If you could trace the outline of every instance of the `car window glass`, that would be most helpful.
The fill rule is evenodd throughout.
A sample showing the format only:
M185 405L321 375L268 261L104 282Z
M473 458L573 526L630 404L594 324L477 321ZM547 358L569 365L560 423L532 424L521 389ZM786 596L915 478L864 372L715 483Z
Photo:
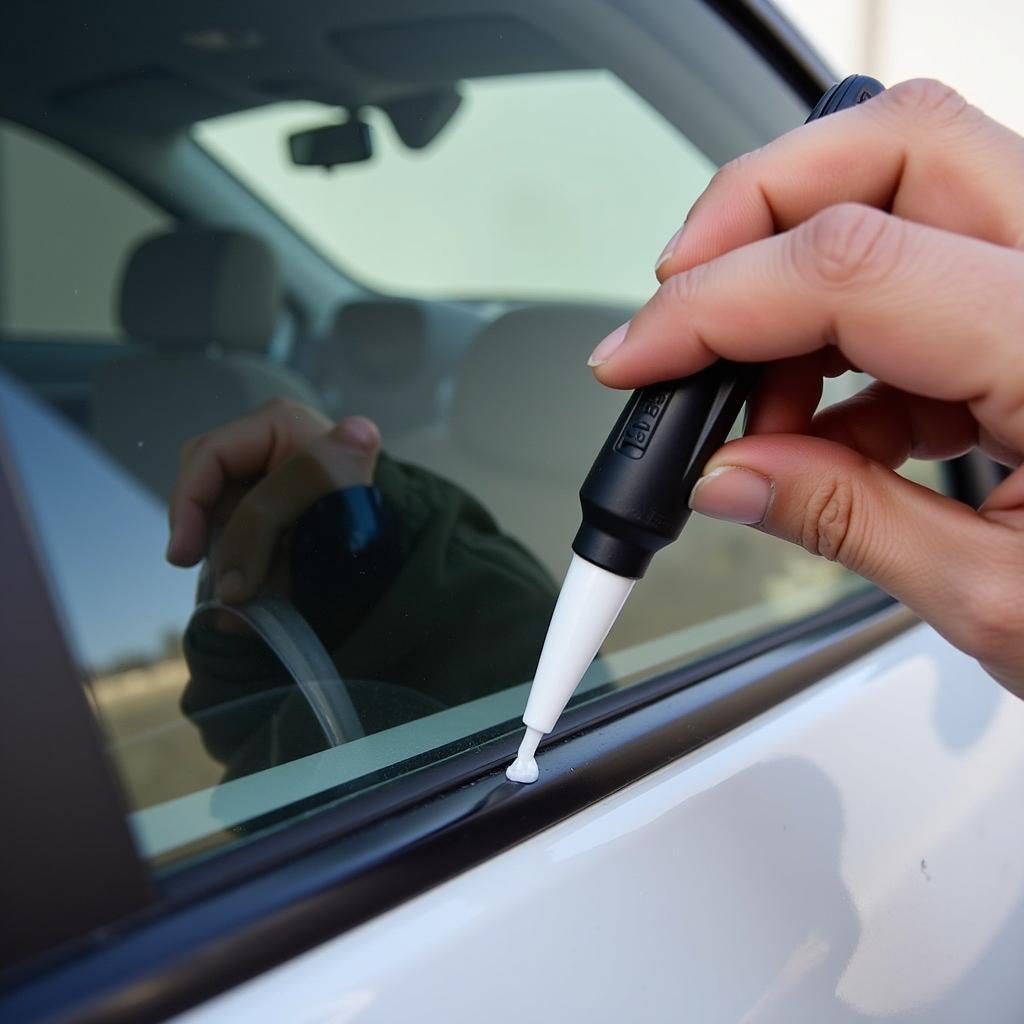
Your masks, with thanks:
M301 202L292 197L292 170L265 158L302 124L291 107L233 115L197 132L206 145L323 249L329 242L307 219L312 211L338 235L337 258L392 292L343 301L290 367L276 359L281 319L281 259L256 218L246 228L205 225L156 232L113 215L91 224L91 245L126 262L126 273L91 279L98 293L116 284L126 346L108 347L83 363L68 346L55 350L44 375L25 374L18 349L0 348L0 426L14 457L76 656L126 792L139 849L157 866L169 868L458 753L516 729L579 516L577 488L626 396L598 387L584 364L595 341L628 317L652 289L652 259L714 170L684 137L606 73L565 72L467 85L468 107L438 140L439 152L400 153L388 142L371 162L326 176ZM333 419L356 412L377 422L385 447L370 481L323 492L294 510L273 559L259 608L263 637L219 608L193 612L211 593L203 567L171 568L165 561L168 507L184 442L269 410L292 426L319 409ZM862 585L842 568L750 531L696 518L639 585L575 700L589 702L828 605ZM616 159L593 164L594 132L607 139L606 112L624 144ZM409 223L381 204L389 193L405 213L434 204L453 215ZM245 478L208 513L221 527L252 479ZM576 91L607 102L596 125L584 116ZM71 389L84 403L71 423L60 397ZM412 233L416 258L385 258ZM491 130L498 118L513 138L515 159ZM49 206L26 202L45 234ZM538 189L548 192L546 212L529 214ZM564 115L553 139L546 100ZM92 192L71 182L67 193L89 204ZM829 386L832 398L857 383L853 377ZM204 188L198 178L180 182L184 191ZM366 224L380 227L379 252ZM546 162L557 151L561 176ZM92 183L93 169L71 161Z

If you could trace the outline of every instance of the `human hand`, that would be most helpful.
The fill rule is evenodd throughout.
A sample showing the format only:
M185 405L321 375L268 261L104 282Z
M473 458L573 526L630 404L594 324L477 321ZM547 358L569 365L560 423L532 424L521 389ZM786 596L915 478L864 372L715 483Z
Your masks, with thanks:
M691 497L691 507L708 515L750 525L840 562L898 597L1019 696L1024 696L1024 634L1018 619L1024 600L1024 393L1024 195L1016 184L1024 173L1024 140L985 116L939 82L905 82L852 109L815 121L726 166L715 177L657 263L660 289L634 319L600 343L590 361L599 380L613 387L630 388L690 374L720 357L768 364L749 416L746 437L729 443L711 458ZM893 471L909 457L946 459L977 447L1015 470L976 511L902 478ZM877 378L863 393L815 415L823 379L857 367Z
M335 424L317 412L290 400L272 399L251 414L188 441L183 447L179 474L169 504L170 530L167 561L183 567L196 564L208 551L212 527L223 524L212 555L216 597L236 604L251 597L267 578L281 578L286 574L278 543L287 530L316 499L344 487L371 484L380 447L379 431L368 418L348 417Z

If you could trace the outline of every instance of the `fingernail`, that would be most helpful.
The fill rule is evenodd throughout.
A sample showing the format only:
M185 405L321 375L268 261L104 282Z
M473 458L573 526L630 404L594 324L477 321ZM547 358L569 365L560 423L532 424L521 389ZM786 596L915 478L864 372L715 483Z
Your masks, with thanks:
M351 417L342 422L342 433L343 439L354 447L362 451L374 450L379 442L379 434L375 425L370 421L362 417Z
M181 565L187 552L183 550L183 539L178 531L176 531L172 528L170 532L165 554L166 560L173 565Z
M230 602L239 598L242 592L244 581L242 573L236 569L227 569L218 576L216 591L216 596L221 600Z
M656 263L655 269L656 273L660 268L673 254L683 230L682 225L673 235L663 249Z
M690 496L689 505L692 510L713 518L748 525L760 525L767 516L774 494L774 483L766 477L745 468L724 465L698 480Z
M631 322L627 321L612 332L597 345L588 360L587 366L596 367L604 364L621 345L625 339Z

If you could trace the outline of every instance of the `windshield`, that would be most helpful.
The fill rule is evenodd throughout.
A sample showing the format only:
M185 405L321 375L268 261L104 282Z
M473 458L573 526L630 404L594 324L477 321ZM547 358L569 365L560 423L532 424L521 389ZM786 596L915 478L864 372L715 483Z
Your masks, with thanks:
M666 225L678 220L715 168L705 155L614 75L600 69L488 78L460 83L461 103L448 124L421 150L404 145L387 115L373 108L362 113L372 132L373 154L368 160L327 169L295 165L289 157L288 138L292 133L337 121L337 112L310 102L281 103L204 122L194 132L199 143L266 201L339 267L371 288L393 293L433 297L552 299L568 297L601 302L639 303L652 292L651 252L657 252Z

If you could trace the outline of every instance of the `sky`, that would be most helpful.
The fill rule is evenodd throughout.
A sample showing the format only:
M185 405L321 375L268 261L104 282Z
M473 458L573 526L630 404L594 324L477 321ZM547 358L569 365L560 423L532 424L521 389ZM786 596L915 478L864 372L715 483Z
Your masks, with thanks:
M776 5L795 23L841 75L856 72L872 74L888 85L913 77L937 77L960 91L967 99L1018 132L1024 133L1024 80L1020 73L1020 41L1024 36L1024 5L1018 0L973 0L969 5L909 0L777 0Z
M51 580L60 597L79 663L93 668L131 654L158 655L167 631L182 632L193 607L197 571L174 568L163 559L167 541L167 515L161 504L71 426L0 373L0 424L13 453L34 518L34 525L52 571Z

